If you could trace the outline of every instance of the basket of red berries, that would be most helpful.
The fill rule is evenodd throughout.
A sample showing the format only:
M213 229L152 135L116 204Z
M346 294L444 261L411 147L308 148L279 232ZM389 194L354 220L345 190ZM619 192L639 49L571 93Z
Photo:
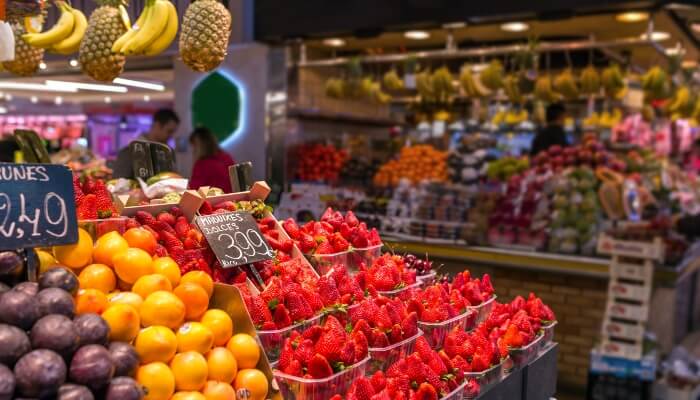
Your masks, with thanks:
M451 289L449 284L435 284L423 289L415 291L407 301L407 311L417 313L419 329L423 331L426 339L433 348L440 348L447 334L453 329L468 330L473 328L476 319L477 313L467 308L467 304L459 291Z
M451 361L453 366L461 371L467 379L473 379L479 384L480 390L484 391L501 381L504 365L508 355L508 349L502 345L499 349L497 338L491 336L487 329L481 325L471 332L465 332L458 329L451 331L445 339L443 351ZM470 394L464 398L472 398Z
M485 274L480 278L472 278L469 271L463 271L453 278L451 286L453 290L458 290L468 303L467 308L477 313L475 324L479 324L487 318L491 311L496 298L489 274Z
M412 296L414 291L418 290L421 285L416 279L416 272L405 268L403 258L400 256L386 253L375 260L366 268L364 264L360 266L360 270L355 277L361 287L368 291L370 287L376 290L378 294L388 297L397 297L406 300Z

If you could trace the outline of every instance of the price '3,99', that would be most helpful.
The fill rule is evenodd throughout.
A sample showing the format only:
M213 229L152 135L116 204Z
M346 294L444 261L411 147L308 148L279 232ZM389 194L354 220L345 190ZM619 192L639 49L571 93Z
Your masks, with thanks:
M234 265L248 264L249 260L263 255L269 257L273 256L272 250L267 243L255 229L248 229L245 231L238 231L231 233L223 233L219 234L217 239L227 244L225 257L221 260L222 266L226 267Z

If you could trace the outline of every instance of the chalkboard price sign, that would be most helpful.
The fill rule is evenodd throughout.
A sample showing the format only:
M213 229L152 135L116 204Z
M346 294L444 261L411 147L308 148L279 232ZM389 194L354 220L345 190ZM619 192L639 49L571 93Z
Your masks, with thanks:
M248 211L235 211L237 212L215 214L196 217L195 221L205 237L223 267L229 268L274 258L273 251L263 237L253 216Z
M72 182L72 174L68 168L60 165L40 164L22 164L0 163L0 249L11 249L68 244L77 242L78 238L77 222Z

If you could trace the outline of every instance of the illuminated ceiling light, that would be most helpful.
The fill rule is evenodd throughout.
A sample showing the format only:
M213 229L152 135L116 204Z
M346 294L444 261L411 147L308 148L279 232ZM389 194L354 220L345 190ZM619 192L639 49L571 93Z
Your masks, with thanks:
M670 56L674 56L682 54L686 53L685 52L685 50L683 48L679 47L675 47L671 48L667 48L665 51L666 55Z
M70 59L69 64L71 67L76 68L78 67L79 63L77 59Z
M4 107L0 106L0 114L6 114L8 111L6 107Z
M530 26L526 23L522 22L516 22L510 22L501 24L500 28L504 31L511 32L521 32L529 30Z
M38 103L38 97L36 96L31 96L30 101L34 104Z
M649 19L649 13L645 12L623 12L625 13L620 13L615 16L615 18L618 22L629 23L633 23L638 22L645 21Z
M404 33L404 37L414 40L424 40L429 38L430 37L430 33L426 31L418 30L410 30L412 31L407 31Z
M111 97L107 96L104 98L104 102L108 104L110 104L112 101Z
M39 65L39 69L44 70L48 69L47 68L47 64L46 63L42 61Z
M63 102L63 98L59 96L58 96L54 99L54 103L57 105L61 105Z
M671 35L667 32L659 31L655 31L651 33L651 39L647 33L643 33L640 37L645 40L649 40L657 42L666 40L670 39Z
M322 41L322 42L325 46L334 47L342 47L346 45L346 41L344 39L340 38L327 38Z
M122 78L115 78L112 83L120 85L135 87L157 91L161 91L161 92L165 90L165 86L163 84L140 81Z
M60 92L73 93L77 92L77 88L73 87L63 87L51 86L43 84L30 83L14 82L4 81L0 81L0 89L20 90L39 91L45 91Z
M52 87L57 87L74 88L82 90L99 91L106 92L121 93L125 93L129 90L126 87L122 86L107 85L65 81L46 80L46 85Z
M145 95L144 94L143 99L145 102L149 102L151 99L149 95Z
M455 22L444 24L443 27L445 29L461 29L466 27L467 25L467 23L462 21L457 21L459 22Z

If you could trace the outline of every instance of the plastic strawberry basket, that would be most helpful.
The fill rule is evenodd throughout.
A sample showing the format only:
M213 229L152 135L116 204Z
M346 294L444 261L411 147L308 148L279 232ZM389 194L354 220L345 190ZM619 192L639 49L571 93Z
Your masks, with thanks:
M540 345L541 348L545 348L549 343L551 343L554 337L555 326L559 323L556 320L555 321L551 321L547 324L541 326L542 332L542 337Z
M320 379L308 379L296 376L286 374L278 370L274 370L273 373L283 398L286 400L326 400L337 394L345 394L353 382L360 377L365 375L366 369L371 357L368 357L363 360L329 377Z
M540 334L535 337L533 341L527 345L517 348L509 348L509 357L512 363L508 369L511 370L515 368L519 368L526 365L530 362L535 359L538 354L541 347L540 343L543 338L543 334Z
M409 296L413 291L421 288L422 286L421 282L418 282L405 286L401 288L389 291L377 291L378 294L389 298L398 298L402 300L407 300L407 296Z
M472 379L476 380L480 388L480 392L484 392L501 381L503 375L503 371L507 358L500 361L500 363L495 365L484 371L478 372L465 372L464 375L465 379ZM467 393L465 393L464 399L471 399L474 397L467 396Z
M343 308L334 307L325 310L322 315L321 323L325 323L325 321L330 314L340 321L343 325L347 324L351 320L350 316L351 310L353 310L360 306L360 303L357 303L349 305L344 305Z
M426 287L431 285L435 282L437 274L435 271L433 271L429 273L424 275L418 275L416 276L416 280L422 284L422 287Z
M368 375L374 374L378 370L384 371L391 365L408 356L413 352L416 340L423 335L423 332L419 330L417 334L409 338L402 341L383 348L369 348L370 361L366 371Z
M81 220L78 221L78 227L87 231L91 236L95 240L107 233L114 231L122 235L127 230L126 227L127 217L112 217L114 218Z
M463 398L468 381L467 379L464 379L463 383L461 384L451 392L445 396L439 399L442 400L459 400L463 399Z
M381 250L384 244L380 244L372 246L363 248L353 248L350 253L348 259L348 270L353 273L358 271L361 264L363 264L368 267L373 263L373 261L381 256Z
M418 321L418 328L423 331L425 338L433 349L438 349L442 347L444 340L450 331L456 328L466 330L468 326L473 326L476 316L476 312L467 309L464 313L442 322L428 322Z
M278 360L285 342L288 337L295 331L299 331L300 332L314 325L318 325L320 322L323 315L317 315L308 320L277 330L258 330L257 335L270 363Z
M470 330L480 323L486 320L493 309L494 303L497 297L498 296L494 295L489 299L476 306L468 306L467 308L475 311L477 314L474 324L474 326L468 327L467 326L467 330Z
M303 254L319 275L326 275L335 265L343 265L347 267L350 251L341 252L332 254Z

